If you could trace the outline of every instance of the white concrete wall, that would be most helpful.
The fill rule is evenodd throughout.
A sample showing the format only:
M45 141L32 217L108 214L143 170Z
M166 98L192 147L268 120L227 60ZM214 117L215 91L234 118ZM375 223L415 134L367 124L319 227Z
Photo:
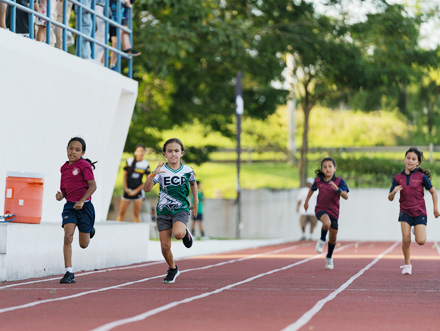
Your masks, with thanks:
M338 240L384 241L401 239L400 223L397 221L399 212L398 195L393 202L388 201L388 189L350 189L348 200L340 199L340 212ZM299 216L296 212L297 197L299 189L274 191L268 190L243 190L242 219L243 227L241 233L241 238L283 238L297 240L301 237L301 230L299 224ZM204 228L207 236L218 237L235 238L236 232L236 208L233 200L206 199L204 209ZM435 219L433 215L432 197L430 193L426 191L425 198L428 214L428 225L427 229L428 241L440 241L440 219ZM320 222L315 230L313 238L318 239L320 232Z
M59 274L64 274L63 247L64 232L61 226L53 223L35 224L6 223L0 225L0 281L33 278ZM143 262L148 260L149 252L149 225L145 223L138 224L132 223L101 222L95 225L96 234L86 249L80 249L78 242L78 230L75 234L72 246L72 262L74 271L89 270Z
M92 198L95 208L97 221L104 221L106 218L123 149L137 95L137 82L101 66L66 53L45 44L24 38L0 28L0 133L2 141L0 145L0 215L4 208L4 195L6 171L38 172L43 174L45 181L44 190L42 223L51 222L59 223L63 204L55 200L54 195L59 188L60 176L60 168L67 159L66 152L67 143L71 137L80 136L85 139L87 146L85 157L99 161L96 167L95 176L98 187Z

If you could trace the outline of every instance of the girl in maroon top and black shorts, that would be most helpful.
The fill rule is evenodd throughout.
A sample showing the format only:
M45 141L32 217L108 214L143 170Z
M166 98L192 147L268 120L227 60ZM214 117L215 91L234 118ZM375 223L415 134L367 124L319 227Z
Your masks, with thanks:
M70 140L67 147L67 154L68 160L61 168L61 181L60 190L56 194L56 199L59 201L66 199L62 215L62 225L65 233L63 250L66 273L59 283L76 283L72 266L72 250L71 245L75 228L78 227L79 233L79 243L81 248L86 248L89 244L90 240L95 234L94 224L95 220L95 213L93 205L91 201L91 195L96 191L96 184L93 173L94 165L90 160L82 158L86 149L85 141L82 138L76 137Z
M321 162L321 168L315 171L317 177L309 191L308 195L305 201L304 207L306 211L308 208L308 202L314 191L319 190L315 210L316 218L322 222L321 236L314 249L321 254L325 245L327 232L330 231L328 246L328 252L326 256L326 261L325 268L332 271L334 267L332 255L336 244L338 230L339 208L339 200L341 196L347 201L349 190L345 182L342 178L335 176L336 166L336 161L330 157L326 157Z
M399 222L401 223L402 239L402 250L404 255L405 265L401 266L403 275L408 274L412 274L412 266L410 262L411 227L414 227L413 232L415 235L415 240L420 246L426 243L426 235L427 215L424 197L424 189L427 189L432 195L434 211L434 215L437 219L440 215L437 204L437 194L430 181L431 177L430 170L419 168L418 167L423 160L423 153L415 147L411 147L405 154L404 164L406 168L402 172L394 176L388 199L393 202L396 193L400 191L400 205Z

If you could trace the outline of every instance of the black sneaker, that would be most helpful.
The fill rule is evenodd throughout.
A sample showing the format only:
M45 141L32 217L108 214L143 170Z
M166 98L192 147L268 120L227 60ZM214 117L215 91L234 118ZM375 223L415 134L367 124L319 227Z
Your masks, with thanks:
M188 229L186 229L186 233L182 240L185 247L189 248L191 247L193 243L193 239L192 235Z
M141 55L141 52L138 51L132 48L128 49L122 51L128 54L131 54L133 57Z
M96 234L95 228L93 228L90 234L90 239L91 239L95 236L95 232Z
M163 281L165 283L175 283L175 279L180 275L180 271L178 269L177 264L175 269L168 268L167 276L166 276Z
M66 272L62 279L61 278L60 283L75 283L76 281L74 275L74 273L68 272Z

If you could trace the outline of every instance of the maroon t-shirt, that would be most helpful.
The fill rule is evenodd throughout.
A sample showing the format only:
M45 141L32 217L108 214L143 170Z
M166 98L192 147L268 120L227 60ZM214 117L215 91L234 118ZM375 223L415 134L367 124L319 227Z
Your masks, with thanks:
M315 181L311 188L314 191L319 190L317 200L317 204L315 208L315 214L321 211L324 211L337 220L339 217L339 204L340 194L328 182L332 181L343 191L350 192L344 180L339 177L334 176L330 181L325 181L322 177L318 178L315 178Z
M407 213L410 217L427 216L426 207L424 197L424 189L430 190L432 188L432 184L426 175L419 171L415 170L408 175L403 172L396 175L394 177L390 192L392 192L395 186L402 185L402 189L400 192L400 211Z
M81 159L76 162L70 165L67 161L61 168L61 182L60 187L63 195L67 201L78 202L84 195L89 187L88 180L94 180L94 176L91 164L83 159ZM91 201L91 198L87 199Z

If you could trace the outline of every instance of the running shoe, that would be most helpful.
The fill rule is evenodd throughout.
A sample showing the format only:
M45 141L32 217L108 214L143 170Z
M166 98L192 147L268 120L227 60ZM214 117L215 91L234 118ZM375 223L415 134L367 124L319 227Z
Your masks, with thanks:
M325 245L325 241L324 241L320 239L318 239L318 240L315 247L316 252L321 253L323 252L323 249Z
M127 49L122 51L128 54L130 54L135 57L136 56L142 55L140 54L142 53L132 48Z
M180 275L180 271L178 269L177 264L175 269L173 269L169 268L167 272L167 276L164 278L163 283L175 283L176 278Z
M326 259L325 269L329 270L333 270L334 268L333 259L331 258L326 257L325 259Z
M62 279L61 278L60 283L75 283L76 281L74 275L74 273L68 272L66 272Z
M402 275L411 275L412 273L412 265L408 264L410 265L404 265L400 267L402 270Z
M95 236L95 232L96 234L95 228L93 228L90 234L90 239L91 239Z
M185 245L185 247L189 248L191 247L193 243L193 239L192 235L188 229L187 228L186 233L182 240L184 245Z

